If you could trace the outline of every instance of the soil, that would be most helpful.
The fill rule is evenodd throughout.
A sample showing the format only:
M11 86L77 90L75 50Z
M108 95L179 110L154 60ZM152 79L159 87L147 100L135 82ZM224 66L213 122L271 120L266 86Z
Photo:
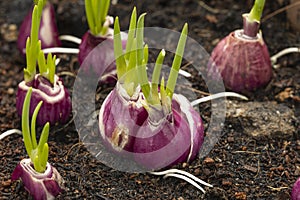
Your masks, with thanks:
M197 158L194 162L181 164L174 167L191 173L214 186L213 188L206 187L206 195L193 186L181 180L173 178L164 178L144 173L126 173L109 168L96 159L86 148L80 140L72 116L66 125L57 125L51 127L49 139L49 162L60 172L66 183L66 191L59 195L56 199L170 199L174 200L193 199L289 199L292 185L300 175L300 125L300 59L299 54L291 54L278 59L280 68L276 69L272 80L268 86L248 95L249 102L233 99L227 100L227 107L226 120L222 129L222 136L211 151L202 159ZM157 0L147 1L143 0L135 1L123 0L111 6L109 14L113 16L119 15L122 30L126 30L132 8L136 6L139 13L147 12L145 25L162 27L174 30L180 31L185 21L189 23L189 35L203 46L207 52L211 52L218 41L234 30L241 28L242 24L241 14L249 11L253 1L225 0L221 1L213 0L208 1L188 0ZM15 98L18 85L23 79L24 58L20 56L16 43L18 27L31 4L31 0L0 1L0 25L1 29L0 56L0 134L10 129L21 129L20 118L17 114L15 104ZM12 171L21 159L27 157L21 136L16 134L5 138L0 141L0 199L31 199L20 180L13 183L10 179ZM300 46L300 33L293 30L286 18L285 11L267 19L267 15L290 3L284 0L282 1L267 1L263 16L263 20L261 28L271 56L286 47ZM83 0L53 0L57 14L58 25L61 34L70 34L81 37L87 29ZM67 55L61 54L62 61L57 68L57 74L62 77L66 86L72 95L72 89L79 66L76 55ZM201 113L206 129L209 125L212 105L208 102L200 105ZM190 79L193 88L204 92L208 92L201 78L191 71L194 77ZM111 87L100 88L99 101L104 99ZM64 46L72 46L65 42ZM199 92L199 97L204 96ZM98 107L102 104L98 102Z

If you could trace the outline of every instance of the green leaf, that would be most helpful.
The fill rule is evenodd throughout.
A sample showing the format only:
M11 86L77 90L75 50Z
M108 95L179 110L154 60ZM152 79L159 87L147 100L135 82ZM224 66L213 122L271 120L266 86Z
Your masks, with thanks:
M38 61L38 65L40 74L43 75L47 73L47 69L45 57L43 51L41 51L39 52Z
M40 172L38 173L42 173L43 172L40 165L40 161L38 155L36 155L32 161L34 166L35 171Z
M146 65L144 61L144 52L149 50L147 46L143 47L144 45L144 40L143 42L144 36L144 18L146 14L147 13L142 13L138 19L137 26L136 34L137 46L137 67L138 79L139 83L141 86L142 91L147 101L151 101L150 98L150 87L147 75Z
M137 21L136 12L136 7L134 7L134 8L131 15L130 24L128 34L126 46L126 50L125 53L126 51L125 57L128 61L129 58L129 53L131 50L132 43L135 36L136 26L136 19Z
M96 27L95 24L93 13L92 1L90 0L85 0L85 8L87 20L89 27L90 31L93 35L97 35L95 28Z
M143 42L144 36L144 18L146 14L147 13L142 13L144 14L141 14L139 18L138 18L136 34L137 44L137 51L138 61L137 59L138 66L141 66L143 62L143 50L144 40Z
M50 52L48 55L49 59L49 61L48 65L49 69L48 68L49 72L49 79L50 83L54 84L54 80L56 68L55 64L56 56L55 54L52 58L52 56Z
M249 14L248 19L251 21L257 21L259 22L261 18L263 11L265 3L265 0L255 0L255 2Z
M36 119L39 111L41 107L43 102L41 100L36 107L32 116L31 125L31 137L32 145L33 149L37 148L36 133Z
M100 34L105 35L108 29L107 25L105 25L105 23L110 4L110 0L85 0L85 7L86 15L88 23L89 28L91 32L94 36L96 36Z
M35 3L38 3L34 6L32 14L31 30L30 35L27 40L26 43L26 60L27 64L26 69L26 75L24 72L24 76L25 82L27 82L31 81L34 77L36 73L36 65L41 47L41 44L38 38L39 32L40 23L42 12L45 2L46 1L40 0Z
M32 88L30 87L27 92L23 105L22 114L22 129L23 137L25 148L27 152L28 155L31 156L31 153L33 149L33 147L30 134L29 119L29 115L30 101L32 90Z
M45 143L47 143L48 139L49 131L49 122L47 122L44 126L42 131L40 139L38 145L38 155L41 155L42 153L43 148Z
M123 51L121 38L120 31L119 21L118 17L115 18L114 29L114 53L116 61L117 73L117 74L119 81L121 77L125 74L126 70L126 63L124 57Z
M45 171L48 160L49 151L49 147L47 143L45 143L43 147L42 154L40 156L40 165L43 171Z
M167 85L166 88L167 94L172 100L172 98L177 80L178 74L181 64L187 38L188 29L188 25L186 22L182 30L179 40L176 50L175 56L173 60L172 66L168 79Z
M108 12L110 5L110 0L102 0L103 3L102 4L100 15L101 16L100 20L101 18L101 23L103 24L105 22L107 14L108 14Z
M157 104L160 103L158 92L158 87L160 75L162 66L166 53L164 49L162 49L158 56L156 60L155 66L152 74L152 78L151 91L153 104Z

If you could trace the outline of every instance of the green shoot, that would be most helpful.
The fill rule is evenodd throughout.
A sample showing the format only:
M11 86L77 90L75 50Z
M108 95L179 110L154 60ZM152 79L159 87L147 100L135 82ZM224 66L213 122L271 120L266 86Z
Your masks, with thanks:
M116 61L117 75L119 80L126 72L126 64L123 52L122 46L122 42L120 32L119 20L117 16L115 19L114 28L114 54Z
M255 0L254 6L252 8L249 14L248 19L251 21L255 21L259 22L261 18L262 14L264 8L265 0Z
M146 44L144 48L143 46L144 44L143 38L144 40L144 18L146 14L145 13L141 15L140 16L137 23L136 37L137 41L137 73L139 74L138 78L139 83L141 86L142 91L146 99L149 99L150 97L150 87L147 75L146 64L147 66L148 52L148 47Z
M181 65L182 59L184 52L186 41L187 40L188 26L186 22L182 30L177 47L174 59L173 60L172 67L169 75L167 84L166 89L167 95L172 99L178 75L179 70Z
M54 84L54 79L56 67L55 65L56 55L52 56L52 55L50 52L47 56L47 62L45 59L44 51L40 50L38 60L38 65L40 74L48 80L50 81L50 83Z
M41 0L41 1L44 7L45 3L46 5L47 0ZM37 5L39 2L39 0L34 0L34 4Z
M51 53L49 53L47 58L47 62L46 62L43 51L41 49L41 42L38 38L40 22L41 18L42 12L43 7L46 2L46 0L39 0L34 2L37 4L34 7L32 15L32 19L31 34L28 38L26 42L26 52L27 68L24 69L24 78L25 82L29 82L34 79L34 77L36 73L36 64L38 61L39 70L40 74L50 81L50 83L54 84L55 66L55 62L56 56L52 57Z
M110 4L110 0L85 0L85 7L86 15L88 23L89 28L92 35L93 34L95 36L101 35L105 35L107 32L109 24L105 23Z
M166 87L165 86L164 78L162 78L160 85L160 96L159 93L159 82L162 65L166 54L165 50L161 51L157 58L152 76L152 82L150 85L147 75L148 51L148 46L144 44L144 18L146 14L140 15L137 21L136 7L132 12L130 23L127 43L125 53L123 52L120 31L119 20L116 16L114 27L114 52L116 60L118 80L124 77L123 81L123 85L128 95L132 96L135 91L137 86L140 85L143 94L147 103L153 105L161 105L169 111L171 108L171 102L183 56L188 32L188 26L186 23L184 26L181 33L170 73Z
M158 88L160 75L162 66L166 53L164 49L162 49L157 58L154 69L152 75L151 91L152 97L152 104L159 104L160 102L159 96L158 93ZM162 86L160 87L164 87L164 83L160 85Z
M140 84L144 93L149 95L150 91L150 87L147 76L146 65L148 61L148 46L144 44L143 38L144 36L143 30L145 13L139 16L138 20L137 22L136 9L135 7L132 12L129 29L128 38L126 46L125 53L123 51L120 33L119 19L116 17L114 25L114 52L116 60L117 72L118 79L121 80L124 76L124 84L123 86L127 92L129 96L132 96L135 91L138 84ZM136 76L138 72L139 76Z
M135 36L136 22L137 18L136 13L136 7L134 7L133 11L132 11L130 23L129 28L127 40L126 49L125 57L128 61L129 59L129 52L131 51L132 45L133 40Z
M44 3L43 0L39 0L35 6L34 7L32 15L32 21L30 37L29 36L26 42L26 54L27 68L24 69L24 78L25 82L29 82L34 79L34 77L36 73L36 65L40 49L41 49L41 43L38 39L39 29L41 16L43 8Z
M41 109L42 101L38 104L34 111L32 118L31 126L30 128L29 125L29 114L30 100L32 92L32 88L30 87L26 95L24 102L22 113L22 130L24 143L26 151L30 158L33 164L36 171L41 173L45 171L46 167L46 164L48 160L48 152L49 150L47 142L49 133L49 123L46 123L42 131L42 133L38 144L37 145L36 137L36 133L35 129L36 125L36 120L40 107ZM31 127L31 132L30 133L30 129Z

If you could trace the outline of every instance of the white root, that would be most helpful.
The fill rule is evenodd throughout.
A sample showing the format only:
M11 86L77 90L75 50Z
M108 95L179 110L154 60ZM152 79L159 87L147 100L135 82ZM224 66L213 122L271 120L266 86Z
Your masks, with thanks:
M22 132L20 130L16 129L13 129L6 131L0 135L0 140L4 139L4 138L13 134L17 134L22 135Z
M180 170L176 169L171 169L160 172L149 172L150 174L160 176L164 175L164 178L171 177L175 177L183 180L191 184L200 190L204 193L205 193L205 190L198 184L201 184L209 187L213 187L211 184L207 183L195 176L185 171Z
M80 44L82 40L80 38L70 35L60 35L59 38L59 40L64 41L72 42L76 44Z
M220 93L214 94L198 99L195 100L190 103L192 104L190 105L195 106L201 103L209 101L215 99L223 97L235 97L239 98L243 100L247 100L249 99L245 96L234 92L222 92Z
M79 49L75 48L65 48L59 47L56 47L52 48L47 48L43 49L43 51L45 54L50 53L60 53L73 54L77 54L79 53Z
M183 70L179 69L179 72L177 72L183 76L188 78L192 76L190 73Z
M282 50L271 57L271 62L273 66L274 70L275 69L279 68L279 65L276 64L278 59L283 56L287 54L294 53L300 53L300 48L298 47L289 47L291 48L287 48Z

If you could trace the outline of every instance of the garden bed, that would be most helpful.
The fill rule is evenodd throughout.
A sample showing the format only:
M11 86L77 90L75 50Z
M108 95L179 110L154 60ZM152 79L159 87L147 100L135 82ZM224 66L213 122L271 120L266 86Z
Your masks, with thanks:
M247 94L250 102L229 98L227 102L226 120L222 130L222 136L209 154L204 159L197 159L191 163L185 163L175 167L191 173L214 186L213 188L206 188L206 195L184 181L173 178L165 178L147 174L126 173L109 168L92 156L80 140L72 117L66 125L51 126L49 138L49 162L54 165L66 181L66 191L56 199L184 199L288 199L293 184L300 175L300 125L300 59L299 54L290 54L279 59L280 68L274 70L273 79L267 87L263 88L252 94ZM139 13L148 12L145 22L146 27L156 26L180 31L185 21L189 23L189 35L205 48L207 52L211 52L219 40L234 30L242 27L241 14L249 11L252 5L252 1L241 2L236 0L213 1L183 0L123 1L119 0L117 4L111 6L109 14L113 16L119 15L122 30L126 30L133 6L137 6ZM14 0L0 2L0 26L1 30L0 55L0 133L12 128L21 129L20 118L16 113L15 99L18 83L23 80L23 69L26 61L20 56L16 43L17 28L29 8L31 1ZM10 178L13 170L19 161L27 155L20 135L14 134L0 141L0 199L28 199L29 195L23 186L21 181L11 182ZM285 11L264 21L265 16L288 4L285 0L281 5L276 1L267 1L261 28L271 56L286 47L300 46L300 33L292 29L287 21ZM84 15L84 5L82 0L53 0L57 13L58 24L61 34L72 34L79 37L88 29ZM59 55L63 59L57 68L57 73L63 80L72 95L73 85L79 68L76 55ZM211 106L209 102L200 105L200 112L207 129L210 118ZM191 70L193 88L207 92L202 79ZM110 89L110 86L98 88L101 93L96 97L98 108ZM271 125L266 129L262 129L263 125ZM253 113L247 115L243 111ZM189 71L189 66L184 68Z

